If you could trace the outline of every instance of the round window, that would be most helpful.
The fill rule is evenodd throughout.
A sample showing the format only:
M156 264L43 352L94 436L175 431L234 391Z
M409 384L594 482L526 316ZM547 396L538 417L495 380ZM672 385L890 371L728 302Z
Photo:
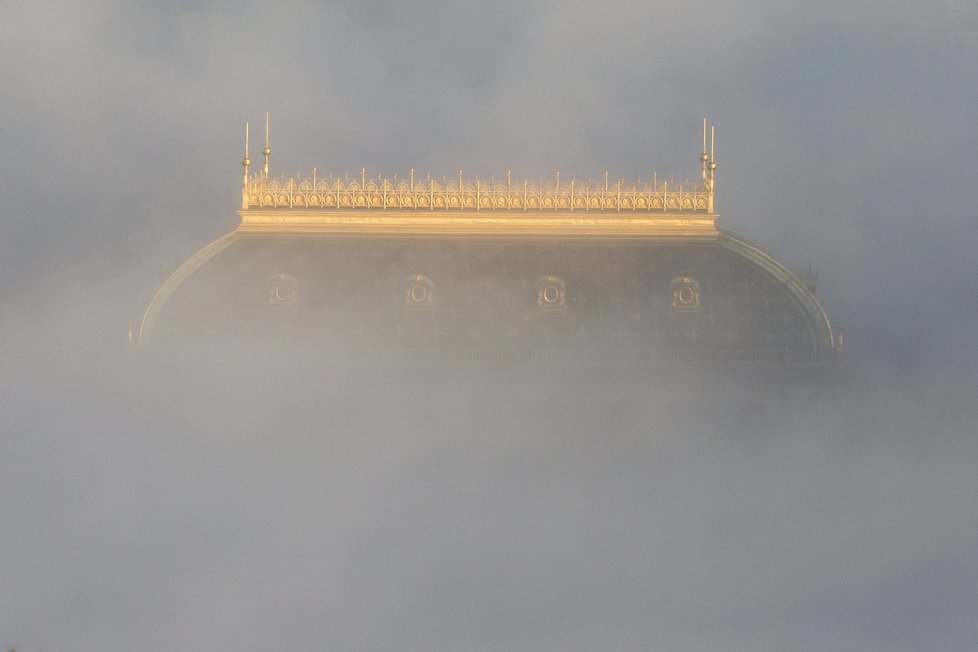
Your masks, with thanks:
M425 301L428 296L428 290L424 285L418 284L412 287L410 293L411 300L416 303L421 303Z
M273 295L276 301L284 302L290 299L292 294L291 289L288 285L283 283L278 285L274 288Z

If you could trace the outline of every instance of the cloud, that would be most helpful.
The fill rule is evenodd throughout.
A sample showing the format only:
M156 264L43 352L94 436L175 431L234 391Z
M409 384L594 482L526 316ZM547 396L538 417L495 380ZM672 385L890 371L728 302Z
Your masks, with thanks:
M971 154L975 149L973 47L959 6L748 3L735 8L621 1L609 4L561 3L296 5L7 2L0 28L0 99L5 107L0 162L0 324L2 439L0 446L0 642L23 649L319 647L425 649L838 648L967 647L974 638L974 436L975 230ZM272 170L417 172L593 176L695 175L702 114L718 121L720 219L790 264L819 267L819 294L834 322L849 326L849 367L830 383L776 386L758 381L549 374L544 370L467 370L370 378L311 359L281 366L228 360L217 367L131 364L123 346L127 322L138 317L158 285L159 272L234 226L243 119L257 120L272 111Z

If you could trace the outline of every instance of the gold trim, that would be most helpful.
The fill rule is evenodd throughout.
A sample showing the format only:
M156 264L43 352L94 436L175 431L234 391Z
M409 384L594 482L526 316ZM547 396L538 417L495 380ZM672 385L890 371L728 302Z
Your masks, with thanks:
M628 215L584 212L577 213L561 212L546 213L525 211L503 214L495 212L477 213L461 211L384 211L289 209L241 210L239 231L252 232L276 231L341 234L449 235L524 236L540 235L559 236L670 237L714 237L717 233L716 214L632 214Z

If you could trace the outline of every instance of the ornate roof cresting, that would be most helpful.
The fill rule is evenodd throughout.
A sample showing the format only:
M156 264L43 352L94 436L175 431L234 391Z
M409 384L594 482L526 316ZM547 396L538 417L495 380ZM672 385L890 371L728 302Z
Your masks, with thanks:
M713 212L712 190L701 186L652 181L645 183L624 184L621 180L600 184L571 182L561 184L559 172L551 183L522 181L513 182L508 174L506 182L465 179L461 174L454 180L417 179L411 174L408 179L367 178L363 169L359 179L319 178L314 171L310 177L268 178L261 174L250 176L244 186L242 209L264 208L444 210L459 211L611 211L654 212Z
M273 178L268 175L269 146L268 133L268 117L266 113L264 169L254 174L249 173L247 122L241 209L302 209L322 211L396 210L401 211L481 211L566 212L685 213L714 214L714 186L716 165L713 150L713 128L710 129L710 155L707 154L707 124L704 118L701 182L696 184L659 181L655 175L643 182L626 183L622 180L610 181L606 172L602 182L562 181L558 171L550 181L531 182L526 178L514 181L511 172L507 172L505 181L465 178L461 170L455 179L416 178L413 170L404 178L367 177L365 169L361 169L359 178L319 177L315 168L309 176Z

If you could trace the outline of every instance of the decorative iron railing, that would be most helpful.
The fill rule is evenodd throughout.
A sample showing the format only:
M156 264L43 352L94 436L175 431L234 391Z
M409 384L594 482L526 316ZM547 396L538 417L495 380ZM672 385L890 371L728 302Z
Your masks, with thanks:
M654 180L645 184L624 185L621 181L599 184L570 182L561 185L559 174L553 184L505 181L459 180L413 179L373 179L362 176L358 179L304 177L290 178L270 178L257 174L249 177L243 189L242 208L277 208L381 210L520 211L573 211L690 212L713 213L712 190L705 181L703 185L660 183Z

